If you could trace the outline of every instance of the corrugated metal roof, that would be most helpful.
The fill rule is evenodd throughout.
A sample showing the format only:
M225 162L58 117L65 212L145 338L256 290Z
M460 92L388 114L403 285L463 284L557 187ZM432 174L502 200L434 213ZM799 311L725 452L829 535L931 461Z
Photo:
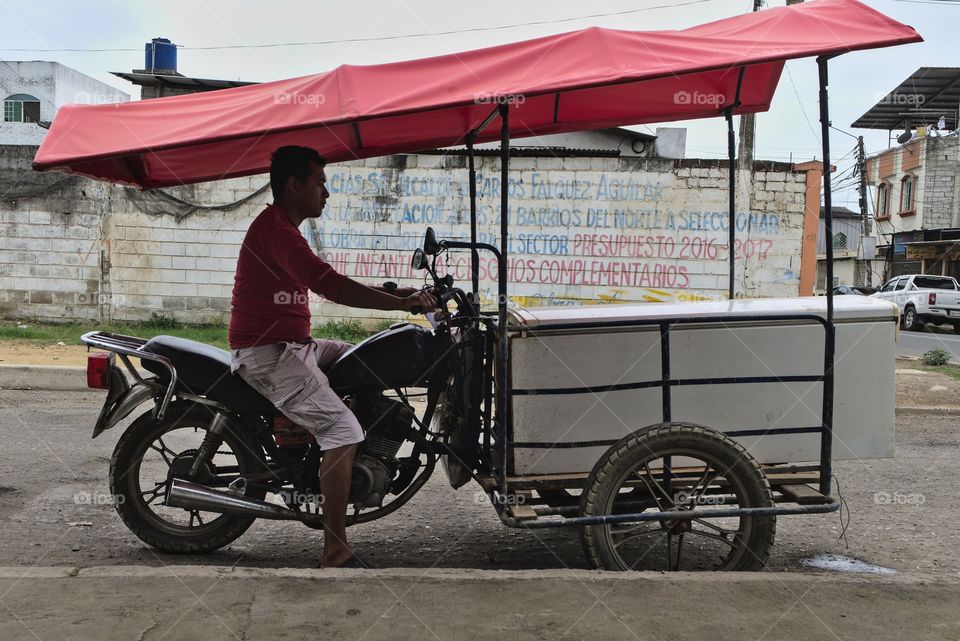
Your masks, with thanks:
M255 82L195 78L179 75L146 73L138 72L110 72L114 75L141 86L155 86L157 85L190 88L201 90L211 90L259 84Z
M908 125L931 124L936 123L941 116L945 116L947 128L951 130L957 129L958 109L960 105L960 67L921 67L854 122L851 126L855 128L878 129L890 131L906 129Z

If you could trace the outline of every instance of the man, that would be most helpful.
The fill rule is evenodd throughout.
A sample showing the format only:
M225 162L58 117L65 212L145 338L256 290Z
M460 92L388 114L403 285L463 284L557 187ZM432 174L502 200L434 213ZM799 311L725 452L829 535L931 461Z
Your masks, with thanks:
M312 432L323 454L320 470L320 487L323 500L324 546L320 567L365 567L347 544L345 529L346 510L355 450L365 436L356 418L331 388L324 372L352 345L341 341L311 339L308 288L334 302L353 307L412 312L416 307L425 312L434 309L437 301L428 293L411 288L396 289L391 293L380 287L369 287L340 274L314 253L298 229L307 218L319 218L329 195L325 187L324 159L313 149L289 145L276 150L271 159L270 178L274 201L251 223L241 247L235 278L228 338L232 353L232 370L275 405L288 418Z

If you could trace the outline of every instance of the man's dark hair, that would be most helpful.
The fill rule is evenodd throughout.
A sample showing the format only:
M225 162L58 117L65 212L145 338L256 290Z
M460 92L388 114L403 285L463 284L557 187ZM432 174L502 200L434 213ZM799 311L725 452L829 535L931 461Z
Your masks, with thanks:
M270 174L270 180L273 196L275 201L282 197L287 180L292 176L296 177L301 182L305 181L311 172L311 162L324 166L326 161L316 150L311 148L291 145L281 147L275 150L271 157Z

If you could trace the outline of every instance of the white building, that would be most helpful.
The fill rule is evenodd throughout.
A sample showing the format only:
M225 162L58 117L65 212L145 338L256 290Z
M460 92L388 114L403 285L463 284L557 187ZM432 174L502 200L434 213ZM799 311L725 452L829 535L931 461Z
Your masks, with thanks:
M71 103L97 104L130 101L129 95L111 86L56 62L44 61L0 61L0 95L3 99L3 120L0 124L0 144L17 145L39 145L47 131L45 125L52 121L60 106Z

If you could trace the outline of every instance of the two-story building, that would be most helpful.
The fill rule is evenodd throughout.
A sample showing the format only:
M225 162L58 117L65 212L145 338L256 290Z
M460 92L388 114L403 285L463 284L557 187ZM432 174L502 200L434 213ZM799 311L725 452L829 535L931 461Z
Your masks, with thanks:
M60 106L71 103L97 104L129 101L129 95L111 86L64 65L51 61L0 61L0 96L3 100L3 119L0 123L0 144L13 145L39 145L46 133L46 127L52 120Z
M887 130L890 137L897 136L898 144L867 158L865 168L878 248L878 258L883 258L886 277L910 273L931 273L960 277L960 134L957 130L958 110L960 106L960 68L922 67L854 123L854 127Z

